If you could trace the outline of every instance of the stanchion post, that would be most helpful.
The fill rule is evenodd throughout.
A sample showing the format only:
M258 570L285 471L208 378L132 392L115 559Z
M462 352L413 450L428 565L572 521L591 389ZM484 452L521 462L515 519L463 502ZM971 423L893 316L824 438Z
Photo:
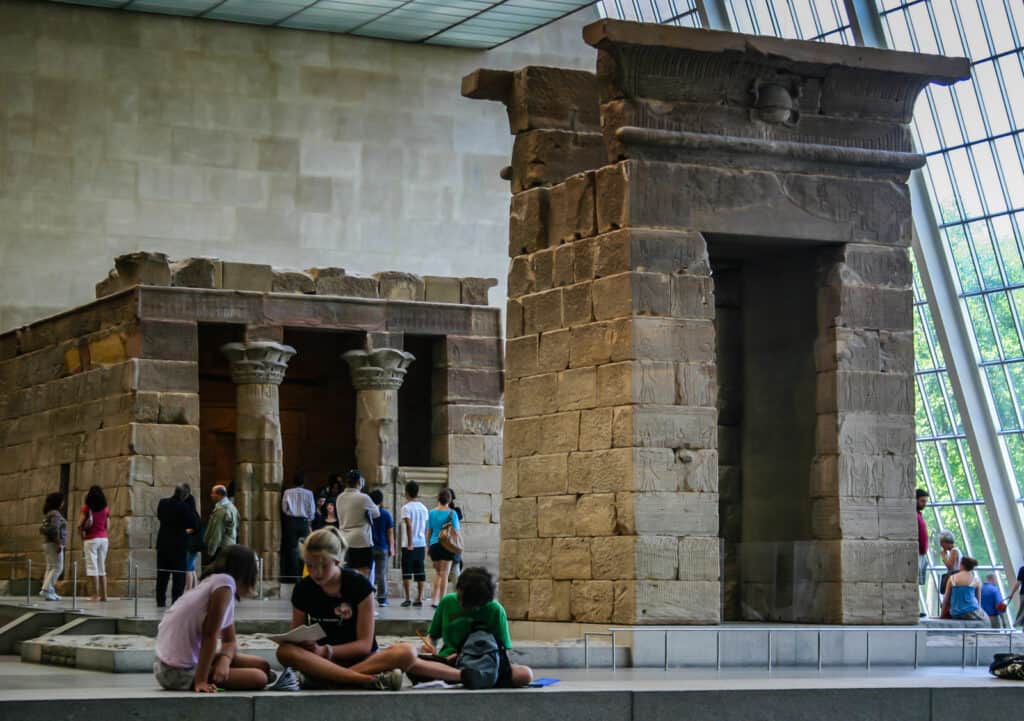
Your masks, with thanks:
M132 618L137 619L141 618L139 611L139 594L138 571L138 564L132 564L132 587L134 595L134 610Z
M35 604L31 602L31 591L32 569L32 561L30 557L26 559L27 563L26 590L25 606L34 606Z
M78 612L78 596L77 592L78 574L78 563L75 559L72 563L73 584L72 589L72 606L71 610L74 612Z
M258 600L265 600L264 591L264 585L263 581L264 577L264 564L262 556L257 556L258 575L257 584L257 596Z

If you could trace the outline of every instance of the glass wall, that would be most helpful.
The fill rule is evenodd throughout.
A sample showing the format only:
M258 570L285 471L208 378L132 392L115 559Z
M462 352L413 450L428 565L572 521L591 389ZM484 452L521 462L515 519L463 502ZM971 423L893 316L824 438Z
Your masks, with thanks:
M922 94L915 112L914 132L919 147L928 156L926 175L955 268L963 308L973 334L975 358L988 389L1008 466L1014 470L1019 512L1024 496L1024 335L1020 327L1024 308L1024 110L1024 6L1017 0L877 0L887 45L893 49L970 57L973 78L949 88L932 86ZM918 487L927 488L932 498L925 518L933 534L931 561L934 582L944 569L938 556L937 530L950 529L963 551L979 559L982 570L1003 568L923 286L915 268L914 278L917 471ZM732 28L738 32L851 44L855 37L843 0L724 0ZM633 12L628 18L657 22L648 2L606 2L600 4L607 16L625 18L618 7L628 4Z

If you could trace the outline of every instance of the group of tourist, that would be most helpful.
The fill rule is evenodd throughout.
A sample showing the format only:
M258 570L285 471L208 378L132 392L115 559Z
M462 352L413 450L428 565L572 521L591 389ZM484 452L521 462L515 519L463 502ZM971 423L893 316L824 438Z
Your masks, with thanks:
M945 570L940 577L939 586L940 605L939 618L988 622L993 629L1006 627L1006 610L1009 602L1024 584L1024 565L1019 569L1015 583L1007 597L1003 598L994 573L988 573L983 583L974 571L980 563L974 558L964 555L957 546L955 536L950 530L942 530L939 534L940 556ZM918 568L918 583L923 586L927 581L929 541L928 529L922 513L929 503L929 493L923 489L916 489L919 563ZM1021 603L1015 623L1018 627L1024 625L1024 603Z
M83 551L87 576L92 579L93 589L92 601L107 601L106 562L109 545L108 534L110 511L105 495L99 486L92 486L87 493L79 517L78 531L83 539ZM43 547L46 563L40 595L50 601L62 600L57 593L56 584L64 570L64 551L68 544L69 534L67 520L62 512L65 502L64 494L55 491L45 498L43 510L43 521L39 530L44 539Z
M442 597L420 649L406 642L379 647L375 634L374 588L366 576L344 565L349 548L342 530L326 525L301 541L301 559L308 574L297 581L291 594L292 628L318 623L323 636L317 640L280 644L276 656L285 669L276 673L263 658L239 653L234 627L235 603L252 592L258 571L254 551L242 545L229 545L208 569L201 584L167 611L159 626L155 652L154 675L164 689L210 693L219 690L298 690L302 688L360 688L399 691L406 675L415 682L435 679L476 688L525 686L533 679L530 668L509 663L507 651L512 646L505 611L495 599L494 578L484 568L468 568L458 579L455 593ZM473 636L473 643L483 642L494 653L473 655L464 651Z

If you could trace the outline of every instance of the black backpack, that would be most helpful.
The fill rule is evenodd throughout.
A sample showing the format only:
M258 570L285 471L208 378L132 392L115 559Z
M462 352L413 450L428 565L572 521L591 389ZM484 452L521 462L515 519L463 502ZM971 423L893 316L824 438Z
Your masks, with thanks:
M1000 653L1002 654L995 654L994 659L989 668L990 673L999 678L1013 680L1024 680L1024 655L1020 654Z
M466 689L487 689L494 688L510 674L510 668L507 653L493 633L484 628L478 628L471 631L464 640L457 656L456 665L462 672L462 684Z

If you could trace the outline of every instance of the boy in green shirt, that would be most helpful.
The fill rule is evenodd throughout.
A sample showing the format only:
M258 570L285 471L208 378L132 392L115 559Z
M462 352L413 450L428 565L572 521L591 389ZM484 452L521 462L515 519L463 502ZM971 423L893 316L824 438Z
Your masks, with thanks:
M480 567L463 569L456 584L456 593L444 596L435 611L428 633L430 639L423 640L422 652L428 656L421 656L407 672L415 680L437 679L452 683L461 683L461 671L456 665L457 653L471 631L485 629L494 635L500 645L507 650L512 646L505 609L495 599L495 584L490 572ZM507 674L497 684L502 687L519 687L528 685L533 679L532 670L527 666L509 665Z

